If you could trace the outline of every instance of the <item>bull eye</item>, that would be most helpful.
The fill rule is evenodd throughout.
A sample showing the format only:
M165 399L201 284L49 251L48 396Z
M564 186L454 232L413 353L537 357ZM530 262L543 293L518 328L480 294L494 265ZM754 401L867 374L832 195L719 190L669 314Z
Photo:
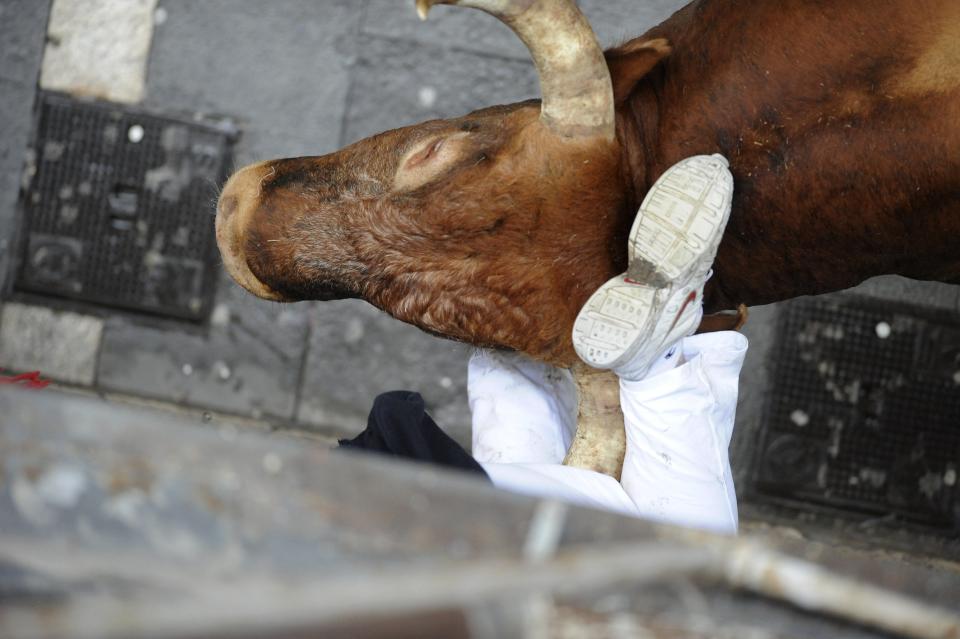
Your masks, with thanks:
M428 159L428 158L433 156L440 148L444 144L444 139L441 138L431 145L427 150L427 154L424 159Z
M407 167L415 167L429 160L436 155L445 142L445 138L440 138L427 146L426 148L411 156L406 163Z
M435 179L463 161L467 163L470 159L465 142L470 134L460 132L428 138L419 143L401 160L394 177L393 189L403 191L418 188Z

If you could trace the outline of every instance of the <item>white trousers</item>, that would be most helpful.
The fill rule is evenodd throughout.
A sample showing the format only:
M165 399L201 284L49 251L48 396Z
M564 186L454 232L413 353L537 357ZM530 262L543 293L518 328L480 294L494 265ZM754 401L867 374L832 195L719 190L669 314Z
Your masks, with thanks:
M627 445L621 481L597 472L561 465L576 429L576 389L569 372L513 354L477 350L469 364L468 390L473 422L473 454L497 487L528 495L557 499L667 523L731 534L737 532L737 507L728 453L734 422L740 372L747 349L747 338L736 332L718 332L684 338L679 345L682 355L679 366L661 360L642 381L620 380L620 395L626 430Z

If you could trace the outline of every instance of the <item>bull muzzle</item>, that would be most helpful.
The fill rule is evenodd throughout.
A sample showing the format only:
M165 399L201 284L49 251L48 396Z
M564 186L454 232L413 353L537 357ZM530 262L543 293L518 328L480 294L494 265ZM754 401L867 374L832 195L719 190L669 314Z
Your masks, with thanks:
M259 206L260 190L264 178L269 171L264 162L247 166L234 174L228 181L219 198L215 222L216 239L225 270L236 282L248 291L261 298L276 301L286 301L285 297L260 280L254 273L248 261L246 246L247 239L246 235L250 219Z

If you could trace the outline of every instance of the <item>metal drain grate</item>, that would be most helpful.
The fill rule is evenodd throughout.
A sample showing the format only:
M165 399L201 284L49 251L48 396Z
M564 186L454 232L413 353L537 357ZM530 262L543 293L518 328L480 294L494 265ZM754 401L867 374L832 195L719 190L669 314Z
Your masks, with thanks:
M212 126L150 115L119 105L76 100L46 92L40 96L32 165L28 163L28 173L36 170L22 196L23 224L21 261L15 284L16 289L193 320L203 319L209 312L215 283L213 209L216 187L225 176L231 133Z
M866 513L891 514L925 525L960 530L960 325L920 307L892 305L846 294L792 301L781 314L778 330L776 373L771 396L767 404L753 477L755 493L782 501L815 504Z

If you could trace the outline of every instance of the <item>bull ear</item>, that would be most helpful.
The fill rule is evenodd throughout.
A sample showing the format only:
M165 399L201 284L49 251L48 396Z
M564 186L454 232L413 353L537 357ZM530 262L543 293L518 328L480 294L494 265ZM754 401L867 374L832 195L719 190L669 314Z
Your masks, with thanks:
M394 191L410 191L426 184L446 173L464 154L468 133L462 132L456 134L428 138L419 142L402 157L396 172L393 185Z
M653 69L659 62L671 53L672 47L665 38L656 38L647 40L635 40L605 52L605 56L612 79L615 104L619 104L628 98L637 82Z

